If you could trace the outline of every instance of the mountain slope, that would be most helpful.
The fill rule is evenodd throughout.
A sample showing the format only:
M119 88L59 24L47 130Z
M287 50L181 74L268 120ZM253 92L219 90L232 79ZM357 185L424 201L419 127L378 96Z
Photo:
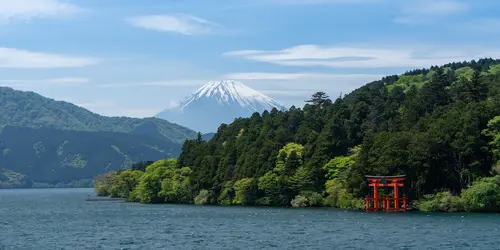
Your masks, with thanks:
M0 134L0 169L5 169L26 176L29 181L54 184L61 182L68 182L83 179L90 179L107 171L129 167L132 163L145 160L156 160L173 157L177 157L181 149L179 144L164 139L160 137L152 137L134 134L113 132L95 132L60 130L46 128L34 129L7 126L3 128Z
M7 87L0 87L0 126L13 126L35 128L50 128L66 130L83 131L104 131L130 133L140 132L155 136L159 134L172 141L181 143L186 139L196 137L196 133L190 129L156 118L147 118L143 119L123 117L110 117L102 116L70 103L62 101L57 101L42 96L33 92L18 91Z
M30 187L32 182L48 183L53 185L61 182L66 183L83 179L91 179L97 175L110 170L129 167L133 162L147 160L157 160L172 157L177 157L181 149L181 143L188 138L195 138L196 134L193 130L155 118L142 119L122 117L107 117L96 114L70 103L49 99L33 92L26 92L14 90L10 88L0 87L0 187Z
M271 110L275 108L282 110L286 108L269 97L236 81L212 81L201 87L194 93L182 99L179 105L175 107L167 109L156 115L156 117L161 118L204 133L215 132L221 123L231 123L235 118L244 117L249 117L256 112L260 113L266 110Z

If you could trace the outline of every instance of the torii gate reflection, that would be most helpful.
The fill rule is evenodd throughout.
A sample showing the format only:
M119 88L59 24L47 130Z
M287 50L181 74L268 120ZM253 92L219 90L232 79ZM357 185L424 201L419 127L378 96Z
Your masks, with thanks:
M365 203L366 211L373 211L377 212L379 209L379 187L394 187L394 197L382 197L382 209L387 212L392 211L396 212L401 211L407 212L407 198L404 194L400 199L399 192L399 188L404 186L405 175L391 176L376 176L367 175L365 176L370 183L369 186L373 188L373 197L367 196ZM399 207L400 200L402 203L402 208ZM369 201L373 201L373 207L370 206L372 202ZM392 201L393 205L391 208L391 202Z

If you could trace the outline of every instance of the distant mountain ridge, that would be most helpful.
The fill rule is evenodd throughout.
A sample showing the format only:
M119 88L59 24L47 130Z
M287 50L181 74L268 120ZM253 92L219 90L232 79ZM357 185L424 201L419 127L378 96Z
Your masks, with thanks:
M275 108L279 110L287 110L284 106L271 98L237 81L228 80L226 81L211 81L201 87L194 93L182 99L178 105L174 107L166 109L155 116L190 128L197 131L204 133L216 132L218 127L223 123L231 123L235 118L244 117L249 117L256 112L261 112Z
M47 98L33 92L20 91L5 87L0 87L0 188L31 187L36 185L49 186L56 186L60 183L68 183L84 179L90 179L104 172L129 167L135 162L147 160L156 160L178 156L184 141L190 138L196 138L197 133L190 129L156 118L147 118L143 119L123 117L106 117L94 113L70 103Z
M192 130L170 122L156 118L144 118L144 119L124 117L108 117L97 114L68 102L58 101L44 97L36 93L15 90L7 87L0 87L0 126L13 126L35 128L50 128L66 130L83 131L103 131L129 133L136 133L147 134L151 136L161 135L174 142L181 143L186 139L196 137L196 132Z

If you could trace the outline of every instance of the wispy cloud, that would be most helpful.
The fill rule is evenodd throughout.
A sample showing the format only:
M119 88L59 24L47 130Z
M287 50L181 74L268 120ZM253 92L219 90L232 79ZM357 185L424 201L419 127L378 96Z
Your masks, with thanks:
M189 36L196 35L202 35L209 34L213 33L217 29L221 27L221 25L204 19L199 17L183 14L174 14L170 15L147 15L134 17L127 19L127 22L136 27L146 29L163 32L171 32Z
M17 20L27 21L32 19L39 18L59 18L68 16L73 15L82 11L81 7L59 0L24 0L20 1L4 0L0 0L0 24Z
M284 102L287 105L295 105L300 106L304 104L304 100L307 100L315 91L324 91L329 94L334 98L341 95L341 93L346 94L363 85L373 81L381 79L384 75L378 74L329 74L309 72L295 73L249 72L251 73L233 73L224 75L227 79L238 80L263 93Z
M54 54L50 53L36 52L18 49L0 47L0 68L66 68L83 67L97 64L99 60L95 58L77 56Z
M281 80L283 81L311 79L321 79L339 81L350 79L368 79L372 80L381 78L385 75L371 74L332 74L310 73L279 73L257 72L249 72L247 73L234 73L228 74L223 76L224 79L241 80Z
M470 6L466 3L462 1L458 0L412 0L404 3L398 16L393 21L397 23L410 24L415 24L432 23L448 16L465 12L469 10Z
M324 67L341 68L419 68L448 63L452 61L461 61L487 57L491 57L500 56L500 50L491 50L484 48L471 48L435 47L420 46L410 47L393 46L377 47L349 47L306 45L298 46L275 51L257 50L252 50L230 51L222 55L257 61L289 66L314 67L320 66Z
M78 86L86 84L90 82L90 80L86 78L50 78L46 79L16 79L0 80L0 85L6 86L19 87L45 86L52 86L65 87Z

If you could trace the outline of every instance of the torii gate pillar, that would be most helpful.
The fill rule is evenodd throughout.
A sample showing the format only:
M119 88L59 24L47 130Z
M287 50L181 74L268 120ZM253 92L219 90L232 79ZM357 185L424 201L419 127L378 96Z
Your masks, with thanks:
M366 177L370 183L369 184L370 187L373 187L373 197L366 196L365 205L366 211L373 211L377 212L379 209L379 203L380 199L379 194L379 187L394 187L393 197L382 197L382 209L387 212L392 211L396 212L401 211L407 212L407 199L405 195L400 199L399 192L399 188L404 186L405 175L393 176L372 176L368 175L364 177ZM402 202L402 208L399 207L400 201ZM393 202L393 206L391 208L391 201ZM371 208L370 204L374 204Z

